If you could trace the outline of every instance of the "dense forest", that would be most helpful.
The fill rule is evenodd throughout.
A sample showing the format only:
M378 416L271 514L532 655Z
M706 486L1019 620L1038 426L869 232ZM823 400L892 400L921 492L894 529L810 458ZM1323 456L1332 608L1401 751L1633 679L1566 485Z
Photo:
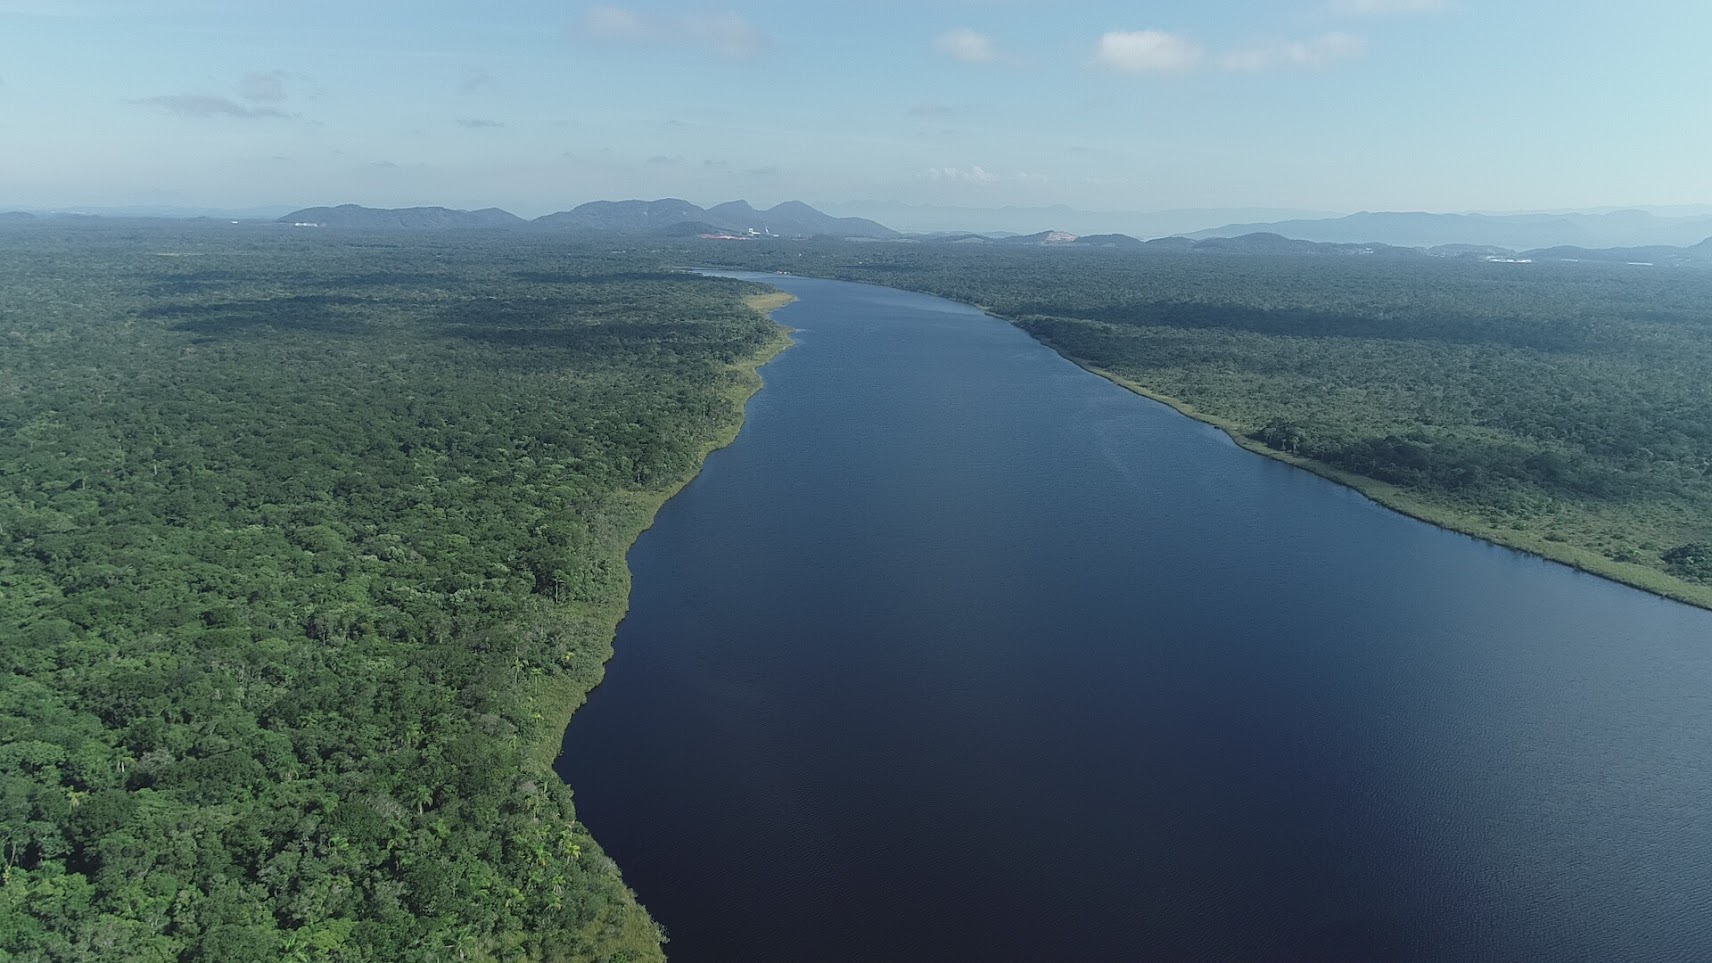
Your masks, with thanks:
M39 961L370 961L659 959L662 936L573 814L570 792L549 769L570 712L600 677L629 588L624 553L660 503L735 431L759 362L783 345L782 331L747 303L761 287L661 272L655 260L555 240L499 236L374 236L211 225L173 228L91 224L0 233L0 722L0 959Z
M758 365L785 341L755 306L764 287L674 273L674 264L713 263L871 281L980 303L1075 360L1225 428L1243 444L1351 483L1408 512L1705 605L1712 594L1712 272L1428 259L1251 257L811 242L702 243L648 240L625 252L565 238L495 234L333 234L259 226L70 224L0 232L0 730L0 959L177 961L658 960L663 937L581 825L550 765L568 716L599 678L629 589L624 552L658 507L737 426Z
M967 301L1006 318L1074 360L1224 428L1245 445L1348 483L1403 511L1675 597L1712 607L1712 327L1712 271L1608 264L1492 263L1474 259L1207 255L1088 250L961 248L938 244L698 244L682 254L709 263L868 281Z

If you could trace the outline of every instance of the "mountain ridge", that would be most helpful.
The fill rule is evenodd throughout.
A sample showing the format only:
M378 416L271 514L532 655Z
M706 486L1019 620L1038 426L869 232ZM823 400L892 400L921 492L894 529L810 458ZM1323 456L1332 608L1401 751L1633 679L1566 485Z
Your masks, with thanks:
M1085 249L1119 249L1138 254L1255 255L1316 257L1335 256L1425 257L1475 259L1510 262L1553 261L1588 261L1653 265L1712 264L1712 235L1691 245L1594 248L1562 245L1520 251L1500 246L1459 243L1429 247L1366 243L1332 243L1290 238L1274 232L1255 232L1233 237L1194 238L1178 236L1142 240L1129 235L1109 234L1078 236L1059 231L1044 231L1033 235L996 237L972 233L909 238L910 242L933 245L955 244L960 245L977 244Z
M1451 245L1486 245L1521 251L1573 245L1590 249L1656 246L1686 246L1712 235L1712 215L1668 217L1630 208L1598 214L1445 214L1421 212L1360 212L1342 217L1234 224L1186 234L1194 240L1272 232L1292 239L1325 243L1381 243L1395 246L1428 248Z
M488 229L521 227L529 222L515 215L497 208L488 208L474 211L456 210L443 207L420 207L393 209L370 208L354 204L345 204L334 207L312 207L292 212L278 219L280 223L352 228L422 230L464 228Z
M531 229L589 233L664 234L680 236L692 227L710 231L782 237L836 236L887 239L899 237L898 232L876 222L860 218L836 218L800 201L787 201L766 210L757 209L744 200L727 201L706 209L679 197L648 200L592 201L529 221L497 208L469 211L438 207L387 209L352 204L305 208L278 218L279 223L337 228L427 230L468 228L489 229Z

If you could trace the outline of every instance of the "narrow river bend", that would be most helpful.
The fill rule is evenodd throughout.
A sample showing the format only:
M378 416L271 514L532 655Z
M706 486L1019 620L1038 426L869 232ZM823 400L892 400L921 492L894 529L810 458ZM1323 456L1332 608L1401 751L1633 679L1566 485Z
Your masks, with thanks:
M606 681L572 721L560 766L576 790L579 813L671 936L674 961L1326 960L1712 960L1712 615L1401 517L1319 478L1240 450L1220 433L1080 370L1009 325L948 301L866 285L764 276L801 300L777 313L799 344L768 366L741 437L665 508L629 556L635 585Z

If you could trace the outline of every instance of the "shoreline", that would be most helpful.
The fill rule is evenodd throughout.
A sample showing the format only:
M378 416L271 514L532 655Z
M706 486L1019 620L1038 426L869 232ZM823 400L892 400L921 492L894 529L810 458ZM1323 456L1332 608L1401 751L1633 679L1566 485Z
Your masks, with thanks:
M1156 391L1067 352L1021 327L1016 322L984 305L923 291L910 291L971 307L994 319L1022 330L1038 343L1081 368L1145 398L1165 405L1184 416L1220 430L1242 449L1317 475L1328 481L1354 491L1386 509L1451 532L1557 564L1664 599L1712 611L1712 586L1698 586L1647 566L1616 561L1590 550L1529 534L1496 529L1443 506L1430 503L1395 485L1349 472L1315 460L1274 450L1246 436L1234 422L1200 411L1191 404ZM892 286L854 279L832 277L826 279L884 287Z
M722 432L703 446L698 455L696 470L669 488L658 492L624 492L619 497L641 517L641 525L625 539L620 560L626 562L621 572L625 590L623 606L609 606L601 615L612 614L608 634L609 643L628 611L629 581L628 555L635 542L652 527L659 510L698 477L709 455L735 442L745 424L747 402L765 386L758 370L794 345L792 330L775 322L774 336L750 358L732 364L729 369L739 376L739 384L726 394L738 412L737 422L726 432ZM537 745L530 754L530 763L550 772L562 750L564 734L572 716L604 678L604 666L592 686L576 694L547 700L550 704L536 707L537 711L554 710ZM745 296L745 305L770 318L772 313L796 300L793 295L777 292L772 294ZM574 679L553 680L560 686L574 686ZM556 725L557 735L552 734L559 716L563 716L563 724Z
M729 366L737 381L726 394L738 413L734 425L711 438L699 451L695 471L661 492L621 492L618 497L633 514L624 521L635 522L620 535L622 550L618 556L623 587L622 600L583 613L598 621L607 642L598 668L589 684L566 674L538 682L525 699L530 713L541 721L526 757L525 770L563 783L574 792L574 788L554 770L554 763L562 753L566 731L575 714L604 680L605 666L614 654L613 645L618 627L628 613L630 592L629 552L637 540L652 527L660 509L699 476L709 455L735 442L745 424L747 402L765 386L758 370L794 345L792 330L773 320L773 337L752 355ZM651 960L664 960L665 932L626 884L631 899L622 907L618 941ZM796 300L791 294L778 292L745 296L744 305L771 320L772 313ZM594 847L622 884L622 871L594 842ZM578 816L574 824L584 838L592 838L592 833Z
M1446 508L1423 501L1406 490L1385 482L1352 473L1313 459L1278 451L1244 435L1235 423L1201 411L1182 400L1156 392L1139 383L1063 351L1046 339L1035 337L1036 341L1079 367L1147 399L1163 404L1184 416L1220 430L1240 448L1308 472L1356 492L1384 508L1438 528L1570 568L1577 571L1679 603L1712 610L1712 586L1696 586L1645 566L1618 562L1577 546L1494 529ZM1014 326L1014 322L981 308L985 313Z

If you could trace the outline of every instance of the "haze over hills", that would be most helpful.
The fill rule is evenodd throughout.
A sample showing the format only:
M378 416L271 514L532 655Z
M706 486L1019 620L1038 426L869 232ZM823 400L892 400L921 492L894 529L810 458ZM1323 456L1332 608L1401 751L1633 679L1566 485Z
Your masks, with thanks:
M1359 256L1382 255L1425 257L1429 252L1418 248L1371 244L1337 244L1302 241L1271 233L1256 233L1233 238L1213 238L1197 240L1176 236L1146 240L1123 234L1108 234L1079 236L1060 231L1048 231L1035 234L993 238L976 234L947 235L921 240L926 244L985 244L1008 247L1029 246L1074 249L1101 248L1122 249L1141 254L1252 254L1306 256Z
M1436 231L1476 231L1475 224L1526 238L1530 230L1549 237L1571 225L1599 224L1612 231L1664 226L1676 235L1690 233L1690 243L1622 245L1556 244L1529 247L1466 241L1403 244L1380 241L1318 241L1267 230L1228 235L1242 226L1148 239L1117 232L1080 235L1055 229L1028 234L955 232L905 235L868 219L834 217L801 202L786 202L762 211L743 201L729 201L707 209L678 198L655 200L597 201L528 221L496 207L470 211L439 207L384 209L351 204L300 209L277 219L276 224L376 231L515 230L685 238L707 235L786 239L827 238L908 243L1124 250L1139 254L1436 257L1529 261L1585 261L1674 266L1712 266L1712 216L1663 217L1649 212L1628 210L1601 215L1573 214L1484 215L1372 214L1318 221L1287 222L1282 226L1307 225L1322 237L1355 230L1349 224L1416 225L1427 240L1447 236ZM88 214L40 216L28 211L0 211L0 227L21 228L67 220L97 222L103 218ZM203 217L190 219L219 227L226 219Z
M795 237L831 236L879 239L899 237L896 231L868 219L831 217L800 201L787 201L767 210L758 210L744 200L729 201L706 209L682 199L670 198L654 200L595 201L528 221L496 208L465 212L441 207L380 209L351 204L298 210L278 219L283 223L310 224L325 227L369 229L530 228L549 230L678 236L717 232Z
M634 200L589 202L570 210L548 214L533 221L538 226L556 229L575 229L629 233L644 233L655 230L663 230L681 223L702 221L707 211L689 201L673 198L650 201Z
M1316 213L1261 209L1191 209L1151 212L1089 212L1064 206L986 209L862 202L833 208L843 214L853 209L891 212L898 220L835 215L799 201L788 201L764 210L738 199L704 208L684 199L594 201L528 221L496 207L469 211L443 207L376 208L353 204L304 208L276 218L283 222L365 230L522 229L691 237L703 234L941 240L952 237L974 244L1003 240L1031 244L1054 232L1069 235L1051 242L1090 246L1132 246L1141 239L1179 237L1201 240L1263 234L1319 243L1432 249L1432 253L1502 255L1558 248L1608 249L1688 247L1712 237L1712 207L1694 206L1504 213L1366 212L1337 217L1297 216L1279 220L1237 220L1244 215L1255 217ZM244 220L274 219L282 208L245 210L183 207L151 207L8 210L0 205L0 223L16 226L78 218ZM1222 227L1206 226L1228 218Z
M685 224L735 232L752 232L782 236L833 236L875 238L893 238L899 233L869 219L832 217L800 201L788 201L762 211L741 200L725 202L705 209L682 199L669 198L655 201L596 201L537 219L537 225L559 229L612 231L622 233L681 233L672 229Z
M1569 246L1596 248L1694 244L1712 235L1712 215L1664 216L1643 210L1622 210L1599 214L1578 213L1546 214L1442 214L1415 212L1364 212L1336 218L1290 220L1265 223L1236 223L1188 234L1193 238L1232 237L1256 233L1274 233L1296 239L1328 243L1376 243L1412 247L1432 247L1455 244L1488 245L1517 250Z
M473 211L454 210L442 207L420 207L400 209L375 209L353 204L346 204L335 207L319 207L300 210L286 215L278 220L288 223L380 230L387 229L427 229L468 228L485 229L520 227L529 222L496 207Z
M891 201L865 200L842 203L821 204L821 208L836 214L874 219L906 233L977 233L991 236L999 233L1032 234L1048 228L1080 234L1124 234L1144 238L1185 234L1222 224L1293 219L1333 218L1342 213L1333 211L1253 207L1148 211L1089 211L1061 204L1048 206L984 208L907 204Z
M1017 247L1026 246L1071 249L1105 248L1126 250L1137 254L1252 255L1311 257L1467 258L1506 261L1591 261L1634 264L1712 266L1712 236L1690 246L1652 246L1593 249L1574 246L1561 246L1523 251L1492 245L1453 244L1430 247L1389 245L1381 243L1340 243L1300 240L1269 232L1257 232L1234 237L1191 238L1179 236L1142 240L1122 233L1078 236L1060 231L1047 231L1029 235L992 236L968 233L955 233L907 238L907 242L934 245Z
M208 218L232 220L273 220L293 210L293 206L280 204L261 206L231 207L148 204L122 205L79 205L48 207L20 204L16 205L0 205L0 210L8 210L15 206L19 212L30 213L40 217L63 216L94 216L106 218L147 219L185 219Z
M1712 264L1712 236L1697 244L1686 246L1668 246L1660 245L1591 249L1575 246L1561 246L1525 252L1523 256L1536 260L1568 260L1601 261L1637 264Z
M496 207L470 211L442 207L372 208L354 204L305 208L279 218L277 223L361 230L524 230L685 238L707 235L792 238L826 237L915 243L1124 249L1140 254L1260 254L1302 256L1423 256L1526 260L1568 260L1660 265L1712 265L1712 217L1683 207L1677 217L1634 208L1597 214L1581 212L1514 214L1363 213L1339 218L1285 221L1274 225L1238 225L1146 240L1120 231L1079 235L1056 228L1027 234L958 232L906 235L870 219L832 216L800 201L788 201L763 211L740 199L705 208L680 198L651 200L595 201L529 221ZM94 215L0 211L0 225L20 228L62 220L98 220ZM1642 243L1610 243L1611 238L1643 237ZM1028 210L1029 217L1060 211L1049 208ZM220 224L224 219L201 217L205 223Z

